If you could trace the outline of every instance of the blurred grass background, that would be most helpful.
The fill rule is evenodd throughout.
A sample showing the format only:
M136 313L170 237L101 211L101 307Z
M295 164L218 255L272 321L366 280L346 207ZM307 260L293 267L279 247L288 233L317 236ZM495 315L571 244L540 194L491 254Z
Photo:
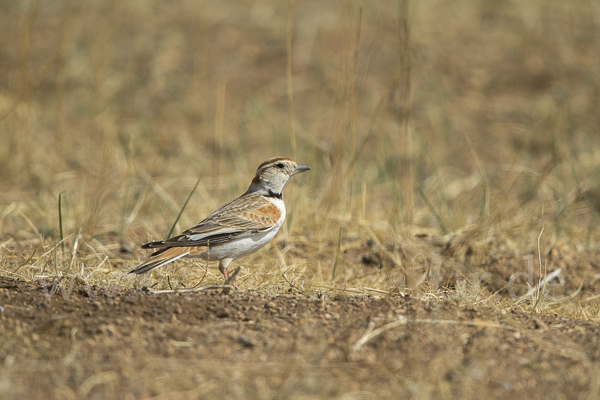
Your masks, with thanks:
M339 316L343 324L324 326L316 313L289 327L273 316L255 325L230 319L177 320L174 305L184 297L158 297L156 314L149 296L122 306L134 316L124 317L110 299L97 308L87 299L46 301L18 304L9 296L32 285L6 289L0 394L61 397L247 398L398 398L506 397L512 387L493 387L494 381L530 387L532 396L563 398L578 391L593 398L598 389L597 319L600 314L599 233L600 197L600 3L592 0L544 0L294 1L32 0L0 2L0 276L57 283L56 276L66 277L66 289L86 283L128 289L151 285L154 289L223 283L215 265L181 260L138 279L125 273L148 255L138 245L164 237L199 178L199 184L176 229L184 230L225 202L243 194L261 161L274 156L288 156L313 168L292 180L284 192L289 218L272 245L231 265L245 265L237 284L260 292L256 297L285 292L326 303L325 292L394 294L379 311L362 308L361 315ZM336 353L325 359L326 350L351 348L350 338L389 321L371 317L382 310L390 321L394 302L405 304L407 317L428 316L476 322L503 321L517 332L447 325L398 328L363 353ZM566 298L517 304L506 296L513 274L516 296L538 283L538 256L550 272L562 267L564 283L549 292ZM247 364L237 358L240 334L260 339ZM31 321L41 314L53 317L36 329ZM90 310L82 326L72 309ZM211 302L231 301L215 295Z
M30 277L77 271L90 278L101 261L104 272L125 272L146 254L137 250L138 245L165 235L199 177L201 181L177 228L186 229L223 203L244 192L260 162L275 155L289 156L312 167L312 172L296 177L285 190L289 219L274 245L235 264L258 265L261 278L245 277L247 287L262 287L288 269L303 279L387 288L406 285L432 267L415 261L422 249L410 246L415 236L432 238L453 247L483 245L499 240L516 251L535 251L539 232L544 225L544 255L559 241L577 249L593 248L598 242L600 155L600 5L593 1L456 1L422 0L417 2L295 1L141 1L50 2L34 1L0 2L0 236L5 254L0 268L10 276L23 261L12 251L42 245L47 252L60 240L58 200L62 195L62 221L68 254L63 261L37 254L19 274ZM361 265L351 265L339 254L363 247L369 240L403 257L393 272L365 274ZM179 275L182 281L195 274L185 269ZM133 256L118 250L134 248Z

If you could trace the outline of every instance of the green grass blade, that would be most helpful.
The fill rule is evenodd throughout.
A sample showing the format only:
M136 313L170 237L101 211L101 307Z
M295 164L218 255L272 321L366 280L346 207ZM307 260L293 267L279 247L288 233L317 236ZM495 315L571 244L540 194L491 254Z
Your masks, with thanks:
M438 182L440 186L440 192L446 211L447 216L452 219L452 213L449 204L449 200L445 188L444 181L440 175L439 170L433 157L429 150L428 146L425 145L425 152L428 157L433 168L434 173Z
M63 192L59 192L58 203L59 223L60 238L63 257L65 252L64 244L63 240L64 240L63 228L62 207L62 196Z
M339 259L339 255L341 250L341 248L342 228L340 226L339 231L339 233L337 247L336 253L333 270L332 272L332 276L331 280L333 281L335 277L337 267Z
M438 224L442 230L444 234L448 234L449 232L441 217L425 194L423 189L421 185L419 183L418 188L419 192L424 200L427 206L437 220Z
M182 207L177 217L174 222L165 238L166 239L167 239L172 236L174 230L189 201L195 192L200 182L201 178L199 178L191 192Z

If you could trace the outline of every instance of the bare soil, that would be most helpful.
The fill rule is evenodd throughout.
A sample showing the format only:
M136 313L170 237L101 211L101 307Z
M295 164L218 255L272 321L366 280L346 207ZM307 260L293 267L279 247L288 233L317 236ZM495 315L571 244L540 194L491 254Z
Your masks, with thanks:
M226 295L213 291L184 294L151 294L146 290L87 287L79 283L59 285L52 291L52 282L30 282L0 276L0 398L38 398L41 392L49 398L286 398L508 398L518 392L519 398L576 398L589 393L590 398L598 396L600 368L599 319L571 319L552 314L534 314L514 306L499 310L456 302L405 296L356 296L293 292L271 297L249 290ZM361 346L356 344L369 332L376 333ZM385 332L372 331L387 326Z

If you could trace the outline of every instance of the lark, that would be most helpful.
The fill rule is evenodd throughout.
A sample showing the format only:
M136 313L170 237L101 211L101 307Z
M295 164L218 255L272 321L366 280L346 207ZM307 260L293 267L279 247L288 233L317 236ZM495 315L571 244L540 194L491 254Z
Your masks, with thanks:
M159 249L152 254L150 259L134 268L130 273L143 274L184 257L198 258L210 261L219 261L219 271L223 274L226 285L229 281L228 266L232 261L255 252L271 241L282 225L287 215L282 193L284 187L292 176L310 170L309 166L295 162L286 157L275 157L261 163L247 191L236 199L222 206L196 225L178 235L163 241L155 241L142 245L146 249Z

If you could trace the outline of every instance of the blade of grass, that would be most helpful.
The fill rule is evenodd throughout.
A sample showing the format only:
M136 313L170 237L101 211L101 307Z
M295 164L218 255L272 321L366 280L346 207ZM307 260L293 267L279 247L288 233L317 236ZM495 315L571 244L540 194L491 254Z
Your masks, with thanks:
M483 186L479 220L482 221L489 213L489 190L490 192L485 165L483 164L481 165L482 183L482 188Z
M477 153L469 135L465 133L464 135L467 142L468 147L479 170L481 175L481 184L483 188L480 211L479 221L480 225L484 220L490 213L489 205L490 197L490 190L489 183L486 172L485 165L479 157Z
M356 88L357 72L359 53L361 33L363 13L363 8L361 5L359 12L359 20L357 26L355 39L353 60L351 84L350 109L350 123L351 137L350 154L349 154L347 167L348 171L348 190L350 202L350 210L352 207L354 196L354 185L355 179L354 174L355 164L356 138L356 121L357 97Z
M559 161L560 157L559 150L559 145L557 136L556 131L552 131L551 149L552 159L554 167L553 169L557 181L560 181L560 174ZM555 190L554 189L553 194L555 205L554 209L555 211L555 230L556 236L559 236L561 232L561 214L563 210L563 202L559 196L559 191Z
M63 258L64 256L65 251L64 244L63 224L62 209L62 194L65 192L61 192L59 193L58 202L59 223L59 225L60 237L62 250Z
M356 88L356 81L359 52L362 25L363 13L363 7L361 6L359 10L359 18L356 33L354 50L352 74L351 93L350 115L351 135L351 146L349 160L350 177L353 177L355 160L356 144L356 105L357 101Z
M341 248L342 229L340 226L339 231L338 240L336 254L332 273L332 277L331 280L333 281L335 277L337 267L339 259L339 256Z
M592 214L595 218L590 218L590 223L588 227L587 241L588 249L591 242L591 236L593 229L596 224L594 221L600 218L600 216L588 194L587 191L582 188L578 178L576 174L574 165L571 163L571 170L577 190L586 203Z
M440 175L439 170L433 157L428 147L430 146L424 145L426 155L427 155L433 168L437 181L440 186L440 192L446 211L447 216L452 219L452 213L449 205L449 201L444 183L444 181Z
M400 117L398 134L400 139L396 143L396 150L400 157L400 161L397 165L397 172L399 180L399 194L403 202L401 221L408 226L412 225L415 211L415 187L417 183L415 163L414 136L411 127L413 119L412 114L412 94L411 41L411 25L409 21L410 9L408 0L402 0L399 4L398 12L399 26L398 32L399 36L399 56L397 68L402 72L398 88L400 96L396 111Z
M128 180L125 190L123 198L123 201L121 209L121 217L119 235L119 239L122 243L125 235L125 215L127 203L131 180Z
M201 178L199 178L196 183L194 187L183 205L178 215L166 236L165 239L168 239L172 234L175 228L189 201L195 192L200 182Z
M286 32L286 73L287 91L289 115L289 128L290 146L292 157L296 160L296 151L297 145L296 141L295 128L294 105L293 98L292 67L292 36L294 0L289 0L288 5L288 14Z
M432 213L436 219L440 227L445 235L449 233L449 232L441 217L433 205L425 194L421 184L417 185L420 194L424 200L427 206Z
M135 205L131 213L123 225L122 232L122 240L126 233L136 217L139 212L144 201L147 195L150 190L150 186L146 186L144 190L139 196ZM123 213L125 213L125 209L123 209Z

